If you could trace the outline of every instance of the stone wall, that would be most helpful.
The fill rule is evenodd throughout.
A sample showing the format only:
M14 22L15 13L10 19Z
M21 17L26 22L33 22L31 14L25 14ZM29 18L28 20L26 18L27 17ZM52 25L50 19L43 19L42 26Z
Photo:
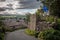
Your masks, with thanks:
M28 22L28 28L32 30L35 30L36 26L36 15L34 14L30 16L30 22Z
M30 22L28 22L28 28L32 30L40 31L44 30L48 28L49 30L55 23L56 22L52 22L52 23L44 21L39 21L36 25L36 19L37 21L35 13L34 15L31 15L30 18Z

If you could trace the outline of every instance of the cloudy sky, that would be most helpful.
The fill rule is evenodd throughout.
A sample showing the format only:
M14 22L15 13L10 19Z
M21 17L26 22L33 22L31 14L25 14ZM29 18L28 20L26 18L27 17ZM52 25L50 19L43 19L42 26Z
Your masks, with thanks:
M21 12L28 12L32 13L32 14L36 12L37 9L41 7L39 6L42 6L42 3L35 0L22 0L22 3L20 0L20 4L24 5L23 6L23 9L19 9L16 11Z
M28 13L26 12L33 14L35 13L37 9L20 9L16 11L22 14L23 13Z
M20 14L24 14L22 13L25 12L35 13L38 8L40 8L41 5L42 7L42 3L36 0L19 0L20 9L17 9L16 12L20 12ZM6 3L10 3L16 1L14 0L6 0ZM14 4L15 4L15 3L14 2Z

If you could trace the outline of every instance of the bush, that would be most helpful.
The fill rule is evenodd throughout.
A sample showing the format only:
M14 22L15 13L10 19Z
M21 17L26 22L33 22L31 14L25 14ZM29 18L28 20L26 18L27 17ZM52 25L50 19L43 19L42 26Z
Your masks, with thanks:
M57 23L57 24L53 26L54 29L60 31L60 24Z
M36 31L28 29L27 30L26 28L25 33L32 36L35 36L36 32Z
M60 31L58 31L53 29L50 29L40 32L38 36L40 40L60 40Z
M45 20L48 22L49 21L50 22L54 22L54 17L50 16L48 18L47 16Z
M0 40L4 40L4 33L0 33Z
M60 24L60 17L58 20L57 18L57 23Z
M59 30L60 32L60 19L58 17L57 22L53 27L55 30Z

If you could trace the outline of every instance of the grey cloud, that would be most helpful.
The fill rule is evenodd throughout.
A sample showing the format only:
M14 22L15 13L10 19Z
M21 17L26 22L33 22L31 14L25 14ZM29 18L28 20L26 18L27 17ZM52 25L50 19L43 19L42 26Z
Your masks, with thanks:
M40 2L39 2L36 0L19 0L19 4L21 4L23 5L20 5L20 9L33 9L41 7L40 6Z
M35 9L40 7L41 6L41 2L40 2L36 0L6 0L7 2L11 1L9 2L15 1L19 1L19 7L16 9Z

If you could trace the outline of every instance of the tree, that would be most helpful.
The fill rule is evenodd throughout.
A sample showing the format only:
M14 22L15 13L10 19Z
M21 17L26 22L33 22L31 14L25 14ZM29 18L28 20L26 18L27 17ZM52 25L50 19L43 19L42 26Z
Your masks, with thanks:
M46 1L42 0L44 1L41 0L43 4L47 6L49 10L49 13L54 16L60 17L60 0L44 0Z
M26 22L28 23L30 20L30 15L32 14L29 13L27 14L26 15Z
M0 19L0 40L3 40L4 39L5 27L4 29L4 24Z
M41 9L38 9L36 13L36 20L37 18L36 22L39 23L37 22L41 21L41 16L43 15L40 15L44 13L45 12Z
M51 28L52 29L48 29L40 32L38 36L40 40L60 40L60 31L55 30Z

